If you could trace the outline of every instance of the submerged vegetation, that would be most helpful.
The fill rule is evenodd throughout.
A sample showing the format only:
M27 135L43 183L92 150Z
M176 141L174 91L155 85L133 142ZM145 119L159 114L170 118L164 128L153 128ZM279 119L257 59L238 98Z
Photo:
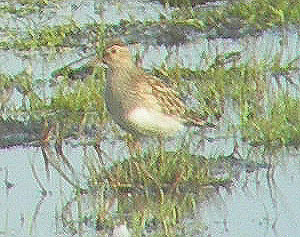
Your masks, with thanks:
M200 148L192 149L192 143L201 137L198 131L187 135L191 138L171 149L161 144L145 150L140 154L132 154L115 161L110 161L109 153L101 146L102 142L111 137L125 143L129 138L113 126L106 125L110 122L106 113L102 97L105 69L92 63L96 54L101 57L103 42L112 37L121 36L128 44L143 43L146 54L148 47L164 46L168 54L162 64L152 69L152 73L176 89L181 97L198 113L217 123L225 138L236 136L252 147L260 147L266 150L278 149L289 146L300 147L299 75L299 54L292 58L286 57L284 52L288 44L284 39L285 35L293 25L299 24L300 14L300 5L297 1L269 0L235 1L203 8L199 4L204 1L162 1L167 6L176 6L181 8L172 8L172 13L168 16L161 13L159 19L142 21L133 17L116 23L96 22L81 24L72 19L66 24L41 24L34 28L24 23L34 14L38 14L42 23L48 15L47 22L53 19L61 1L39 1L17 0L12 2L0 4L0 14L3 16L21 18L21 27L11 27L8 21L1 26L0 49L21 59L28 68L14 74L0 72L1 108L2 113L0 123L3 132L0 138L1 146L20 145L20 136L13 142L6 126L11 126L14 121L16 133L22 133L23 144L38 145L42 147L45 162L51 162L51 146L54 142L57 155L67 162L62 147L65 140L71 140L76 144L93 147L96 152L99 163L89 160L86 165L88 172L86 179L86 188L95 200L95 210L78 220L63 218L72 233L77 231L73 224L77 221L81 223L91 220L95 228L105 233L118 224L128 223L137 237L160 233L166 236L186 235L182 220L192 212L198 202L210 191L230 184L237 162L235 156L239 154L234 146L231 156L226 157L222 156L204 157L198 154ZM268 29L274 30L277 26L281 34L280 49L274 54L267 55L268 59L248 58L244 49L227 52L203 52L200 57L191 59L197 61L195 67L182 66L179 62L169 63L171 52L176 51L186 43L195 43L199 39L205 39L207 43L214 38L241 38L259 34ZM37 63L42 57L47 67L58 58L71 56L72 62L68 64L64 63L45 75L34 72L32 62ZM143 62L143 54L136 50L137 63ZM118 199L116 212L110 214L114 199ZM204 137L202 140L216 142L220 137ZM65 176L64 177L77 190L83 191ZM95 12L101 13L101 6L95 4ZM76 199L81 196L82 192L75 192ZM61 173L60 167L52 165ZM72 167L67 163L68 168L73 172ZM254 161L247 157L249 163Z

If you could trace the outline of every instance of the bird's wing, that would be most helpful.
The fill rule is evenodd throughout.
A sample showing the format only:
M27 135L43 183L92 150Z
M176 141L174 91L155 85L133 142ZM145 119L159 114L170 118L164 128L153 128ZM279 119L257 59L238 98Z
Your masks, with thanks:
M144 76L145 80L139 83L140 91L143 91L143 96L142 94L144 100L147 105L152 107L152 108L167 114L176 116L181 117L185 112L185 106L183 102L179 98L176 92L171 88L166 85L160 81L156 77L149 75Z
M181 120L186 123L195 125L200 126L208 124L204 119L200 118L195 112L191 111L187 111L186 106L178 96L178 94L173 89L162 82L157 78L151 75L142 75L146 79L139 82L140 91L144 91L141 96L143 98L144 102L147 106L164 113L169 115L178 117Z

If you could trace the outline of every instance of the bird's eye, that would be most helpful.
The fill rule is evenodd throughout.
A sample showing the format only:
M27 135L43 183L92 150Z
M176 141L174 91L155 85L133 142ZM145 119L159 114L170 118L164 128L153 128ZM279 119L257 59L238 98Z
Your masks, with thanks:
M111 51L112 54L116 53L117 51L114 47Z

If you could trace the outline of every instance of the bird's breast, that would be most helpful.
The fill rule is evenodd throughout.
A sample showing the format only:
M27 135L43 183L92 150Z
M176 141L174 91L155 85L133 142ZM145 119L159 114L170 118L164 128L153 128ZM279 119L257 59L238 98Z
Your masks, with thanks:
M175 116L171 116L158 111L143 107L138 107L128 113L128 120L133 124L136 126L140 133L152 133L166 135L172 135L178 131L183 130L184 126L180 120Z

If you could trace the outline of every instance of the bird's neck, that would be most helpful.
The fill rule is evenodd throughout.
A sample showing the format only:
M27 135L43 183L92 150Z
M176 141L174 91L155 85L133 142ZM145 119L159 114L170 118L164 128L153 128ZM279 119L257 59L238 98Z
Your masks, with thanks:
M106 92L112 96L113 97L122 100L126 99L124 97L126 93L131 87L132 83L133 84L132 80L131 71L133 71L133 69L123 67L119 67L113 66L115 67L109 67L108 72L107 70L106 87Z
M111 79L113 83L120 84L118 85L126 84L130 84L139 79L138 74L139 70L140 70L135 64L131 63L132 64L124 65L124 64L120 66L118 65L113 65L115 66L110 68L112 75Z

